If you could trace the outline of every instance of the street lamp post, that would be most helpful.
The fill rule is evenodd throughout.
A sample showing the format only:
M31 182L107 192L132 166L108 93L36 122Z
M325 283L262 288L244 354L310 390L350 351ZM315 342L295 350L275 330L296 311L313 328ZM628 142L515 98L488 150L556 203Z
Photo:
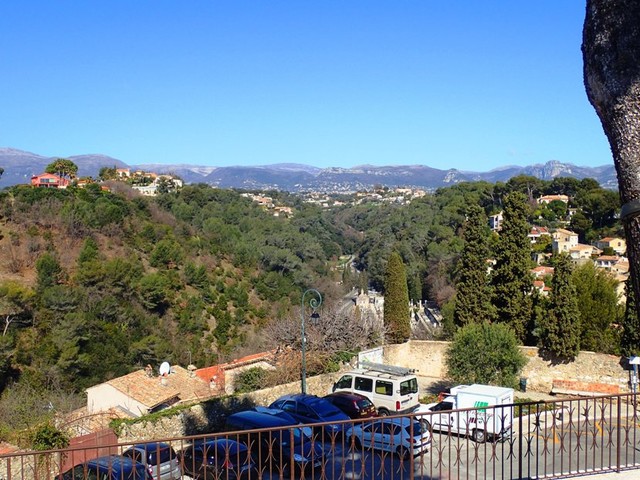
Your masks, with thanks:
M319 316L316 311L322 303L322 297L319 291L312 289L308 289L302 294L301 309L301 390L304 395L306 392L306 346L305 323L305 296L310 293L313 295L308 299L308 305L311 309L311 313L310 317L316 320Z

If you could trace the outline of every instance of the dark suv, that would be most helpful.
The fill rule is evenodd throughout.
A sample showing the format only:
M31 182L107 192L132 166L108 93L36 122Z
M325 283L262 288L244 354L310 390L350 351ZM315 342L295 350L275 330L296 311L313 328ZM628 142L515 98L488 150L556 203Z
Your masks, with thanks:
M324 399L330 402L346 414L353 419L367 418L377 416L377 410L371 401L365 396L353 393L343 392L337 392L325 396Z

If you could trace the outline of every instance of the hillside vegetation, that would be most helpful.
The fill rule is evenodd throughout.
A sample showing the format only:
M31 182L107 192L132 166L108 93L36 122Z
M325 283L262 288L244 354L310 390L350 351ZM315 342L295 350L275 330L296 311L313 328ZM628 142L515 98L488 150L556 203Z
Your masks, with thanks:
M502 321L506 310L491 296L500 291L500 275L484 275L489 258L498 258L501 272L511 256L505 240L526 230L526 224L575 230L585 244L605 236L622 236L617 193L602 189L595 181L560 178L547 182L521 175L505 183L460 183L406 203L356 202L356 197L340 197L344 205L326 210L283 192L266 192L276 203L293 208L291 218L277 217L235 191L195 184L154 198L142 197L122 183L89 184L86 188L48 189L17 186L0 192L0 332L0 429L24 398L41 398L44 405L56 394L78 394L87 387L163 361L201 367L278 346L299 352L299 313L301 294L310 287L321 291L324 298L321 327L309 335L308 374L317 373L357 349L384 341L372 325L354 328L362 312L346 313L338 308L345 292L373 288L384 293L392 253L406 279L409 300L435 302L442 310L446 322L438 338L449 338L463 325L483 320ZM581 346L613 354L635 350L634 318L625 321L615 291L616 282L593 268L571 272L580 310L569 313ZM543 347L549 337L548 314L555 304L534 293L527 301L527 318L518 318L520 342ZM513 208L505 200L510 194L524 228L498 235L488 229L485 216ZM534 265L530 253L551 253L550 241L533 244L519 238L518 270L525 272ZM471 292L486 291L487 299L475 304L456 303L456 291L464 286ZM544 194L567 194L571 201L538 205L535 199ZM299 357L289 357L288 376L299 372ZM484 308L491 301L498 312ZM487 282L480 290L473 282ZM353 269L345 256L355 259ZM575 209L569 219L568 207Z
M156 365L161 361L202 366L225 359L235 348L265 349L255 332L298 302L300 291L313 283L330 292L329 257L340 253L340 247L331 237L331 228L305 209L292 221L274 217L234 192L202 186L185 187L178 195L149 199L136 196L121 185L122 193L106 193L96 184L84 189L38 189L19 187L0 193L0 247L5 260L0 267L3 331L0 356L2 387L11 379L32 377L39 383L78 390L149 364Z

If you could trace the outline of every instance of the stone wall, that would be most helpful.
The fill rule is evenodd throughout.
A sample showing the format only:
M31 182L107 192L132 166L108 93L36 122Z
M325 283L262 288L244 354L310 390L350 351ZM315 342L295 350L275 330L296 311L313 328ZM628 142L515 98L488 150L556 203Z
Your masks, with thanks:
M629 379L629 371L621 366L620 357L604 354L585 351L581 351L574 362L559 364L553 364L550 360L545 360L538 355L538 349L534 347L522 347L523 352L529 360L521 375L527 378L527 388L534 391L551 392L554 380L568 380L590 384L602 384L618 386L621 393L630 392ZM585 392L591 390L587 388Z
M538 356L538 349L534 347L520 347L529 361L522 371L521 376L527 379L527 389L533 391L551 393L554 380L569 380L591 384L605 384L617 386L621 393L629 392L629 372L620 364L620 357L597 353L584 351L579 354L575 361L569 363L555 364ZM384 346L384 361L388 364L417 369L417 374L426 377L446 378L446 368L444 364L445 354L450 342L424 341L410 341L403 344Z
M446 351L450 342L430 341L415 341L413 340L402 344L384 345L384 363L387 364L416 369L416 373L420 376L439 378L446 378L446 369L444 363Z

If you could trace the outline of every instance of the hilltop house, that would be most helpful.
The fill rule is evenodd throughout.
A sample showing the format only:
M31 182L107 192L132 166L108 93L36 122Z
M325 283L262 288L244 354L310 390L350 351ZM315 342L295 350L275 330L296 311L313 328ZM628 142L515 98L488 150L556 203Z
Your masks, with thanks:
M611 248L616 254L621 255L625 255L626 251L626 241L623 239L615 237L606 237L597 241L596 245L599 249L603 250L606 248Z
M541 296L547 296L551 293L551 288L545 284L546 283L542 280L534 280L533 284L533 288L539 292Z
M169 372L162 375L156 376L149 365L146 369L138 370L124 376L87 388L87 409L88 413L104 412L110 409L118 409L136 418L177 404L194 401L201 401L212 396L209 384L193 373L193 368L188 370L178 366L171 366Z
M528 237L533 245L534 244L535 244L540 237L544 235L549 235L549 231L547 228L539 226L533 226L531 229L529 235L528 233Z
M538 204L548 204L552 202L553 201L560 201L568 205L569 199L570 198L566 195L546 195L538 198L537 201Z
M562 229L558 229L552 233L553 242L552 245L552 250L554 254L558 253L563 252L569 253L570 249L578 245L578 234L568 230Z
M531 270L531 272L537 280L538 279L543 278L546 276L552 276L554 272L554 268L553 267L545 266L539 266Z
M71 182L67 179L54 174L46 173L41 174L32 176L31 179L31 185L35 187L52 188L66 188Z
M489 216L489 225L492 231L500 231L502 228L503 216L503 212L500 212L497 214Z
M578 244L578 245L571 247L568 252L573 262L578 264L586 262L591 260L594 255L598 255L600 252L600 250L592 245Z

